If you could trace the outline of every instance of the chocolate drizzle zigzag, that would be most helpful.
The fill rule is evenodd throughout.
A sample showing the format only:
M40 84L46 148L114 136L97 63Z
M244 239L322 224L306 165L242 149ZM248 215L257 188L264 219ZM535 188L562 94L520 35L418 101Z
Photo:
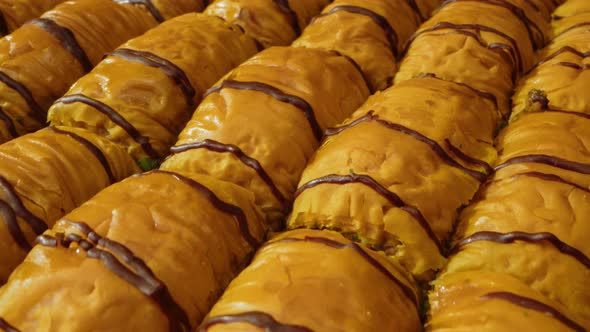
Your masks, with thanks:
M11 235L15 241L23 250L27 251L31 249L30 245L26 240L16 217L20 217L30 226L34 233L38 235L43 233L48 227L44 221L36 216L27 209L13 187L8 180L1 176L0 177L0 191L4 193L4 199L0 199L0 211Z
M101 164L105 171L108 177L111 184L115 183L116 181L109 163L105 155L101 150L88 140L72 132L59 129L55 127L51 126L47 129L58 134L65 135L73 139L82 145L92 153Z
M339 185L352 184L356 183L365 185L387 200L394 206L410 214L419 224L437 247L440 253L443 252L441 243L428 222L419 209L414 206L406 204L398 195L383 186L369 175L354 174L342 175L333 174L315 179L308 182L299 187L295 193L294 198L296 198L306 190L325 184L332 184Z
M534 36L531 27L535 29L540 36L543 36L543 31L538 25L528 18L524 10L521 8L507 1L503 0L446 0L439 8L439 10L443 8L447 5L452 3L463 2L473 2L487 4L493 6L505 8L509 11L520 20L523 25L527 31L529 39L534 48L538 49L544 46L539 43Z
M357 6L345 5L337 5L332 8L327 12L319 15L314 18L314 20L323 17L342 11L365 16L368 17L384 31L391 48L394 58L398 57L398 53L397 44L399 39L395 30L391 25L387 19L381 15L367 8Z
M225 80L219 85L207 90L203 97L205 97L211 94L219 92L223 89L230 89L256 91L265 94L281 102L289 104L303 111L306 118L317 140L321 140L323 133L321 128L315 116L312 106L302 98L294 95L287 94L279 89L267 84L259 82L244 82L232 80Z
M83 68L85 72L89 72L93 66L87 55L76 39L74 34L68 28L64 27L49 19L45 18L38 18L27 22L27 24L36 26L46 31L60 42L60 43L70 54L76 58Z
M126 48L119 48L111 53L109 55L121 58L127 61L139 63L145 65L159 69L177 84L184 94L187 101L187 105L191 108L191 113L194 106L195 89L184 71L173 63L150 52L134 50Z
M264 329L265 332L313 332L313 330L303 326L283 324L279 322L273 317L267 313L256 311L247 312L236 314L211 317L205 320L199 328L197 332L205 332L215 325L238 323L245 323Z
M86 251L87 257L98 260L113 273L135 287L142 293L155 301L168 318L170 331L177 332L192 332L190 321L185 311L173 298L164 282L157 278L151 269L127 247L120 243L99 235L87 223L64 220L64 222L80 231L86 238L74 233L63 234L59 233L55 236L42 235L37 238L38 244L48 247L59 247L70 248L71 243L76 243L81 248Z
M289 202L280 191L270 176L264 169L258 160L249 156L241 150L238 146L230 144L226 144L210 139L205 139L204 141L171 147L171 155L173 155L195 149L199 149L203 148L212 151L220 153L231 153L245 165L254 170L258 175L267 185L274 196L286 209L289 207Z
M140 5L145 6L149 13L160 23L165 21L165 19L161 13L157 8L152 2L151 0L117 0L115 1L119 4L123 4Z
M412 42L420 36L426 33L432 32L434 31L447 29L454 30L458 33L461 33L473 38L479 42L479 44L490 49L499 49L501 50L508 49L513 59L512 63L516 66L516 71L523 72L522 55L515 39L504 33L494 28L479 24L457 24L449 22L439 22L431 27L416 32L408 41L402 54L406 54ZM510 46L504 44L496 43L488 44L476 34L467 30L481 31L485 32L492 33L506 40L510 43Z
M485 300L492 300L494 299L506 301L518 306L535 311L540 312L557 320L577 332L586 332L586 329L574 321L568 318L556 309L546 304L536 300L508 292L493 292L481 296L480 299Z
M67 95L55 101L55 103L71 104L74 103L82 103L87 105L98 111L106 116L114 123L126 131L131 138L140 145L146 154L153 159L159 159L158 154L151 145L148 137L144 136L130 123L120 114L112 108L104 103L81 94L74 94L70 95Z
M400 132L428 145L434 153L438 155L442 160L450 166L458 169L466 173L480 182L484 182L487 178L486 174L484 174L478 171L469 169L460 164L448 155L448 153L435 141L427 137L416 131L399 124L380 119L379 116L374 114L374 111L369 111L367 114L346 125L340 127L327 129L325 135L327 137L336 135L348 129L356 126L361 123L370 121L375 122L389 129Z

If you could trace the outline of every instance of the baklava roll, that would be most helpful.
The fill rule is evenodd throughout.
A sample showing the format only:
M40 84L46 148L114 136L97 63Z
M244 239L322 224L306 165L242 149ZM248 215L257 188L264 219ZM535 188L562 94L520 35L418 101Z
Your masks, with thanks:
M425 23L413 37L405 52L405 57L400 65L400 69L395 78L396 83L428 73L432 73L443 79L467 84L477 89L494 95L503 113L509 114L509 99L518 74L533 65L533 45L542 46L542 39L544 28L537 29L538 24L524 14L534 13L530 3L525 1L484 1L450 0L445 2L433 17ZM514 5L521 2L522 8ZM483 11L487 15L480 15Z
M553 14L551 23L552 31L552 37L555 38L571 30L581 28L588 28L590 25L590 2L583 0L569 0L557 8Z
M56 101L49 111L48 118L52 125L86 128L122 145L145 171L158 166L160 159L167 155L178 134L185 125L206 89L235 67L257 52L256 43L238 28L219 19L202 14L192 13L170 20L141 36L129 41L111 53L88 74L76 82L64 96Z
M83 129L56 127L51 127L17 138L0 146L0 284L4 283L11 272L22 260L33 244L36 236L41 234L58 219L110 184L121 180L138 171L133 161L124 150L108 140Z
M587 92L588 82L590 82L590 34L588 34L588 25L584 26L576 26L572 29L566 30L554 39L549 46L540 52L540 61L526 76L521 79L513 97L513 112L511 116L511 121L516 121L523 113L549 109L573 112L580 112L590 115L590 96ZM590 23L590 13L587 17Z
M490 272L479 271L475 272L462 272L443 277L434 282L434 289L430 295L431 312L434 318L426 324L426 332L470 331L487 332L510 331L529 331L544 332L567 331L583 332L588 330L588 323L582 320L569 310L558 303L538 293L520 281L507 275ZM562 280L561 285L565 284L568 280Z
M156 171L129 178L108 188L59 221L54 228L38 238L38 243L0 291L0 317L15 328L26 332L43 331L192 331L201 321L225 286L242 269L265 234L265 228L261 216L253 203L252 194L240 187L204 176L186 176L167 172Z
M237 184L254 192L257 204L262 208L269 220L281 221L288 210L300 174L317 147L325 129L342 121L368 97L369 91L361 71L347 58L331 52L315 49L274 47L258 54L231 72L208 91L206 97L180 135L171 155L162 165L163 170L186 171L205 174Z
M332 0L215 0L207 8L205 13L212 16L218 16L229 22L233 23L243 28L249 36L253 38L266 48L272 46L285 46L290 44L296 37L300 35L311 19L319 13Z
M260 249L252 262L229 286L197 331L201 332L236 331L249 331L253 332L278 331L308 332L313 331L332 332L341 331L354 332L377 331L422 331L416 305L418 296L415 283L404 270L381 254L373 252L358 244L354 243L335 232L311 230L297 230L284 233L271 240Z
M373 91L384 89L391 83L396 69L396 58L410 36L417 28L420 22L420 12L418 7L412 7L410 2L404 0L386 1L360 0L337 0L322 11L322 14L315 18L311 24L292 46L299 47L319 48L337 51L353 59L362 69L366 73Z
M342 125L326 131L326 139L303 173L288 224L289 228L333 229L374 249L381 250L398 261L419 279L429 279L434 271L444 265L442 242L451 230L459 208L468 203L491 169L489 165L497 156L492 144L493 136L500 117L494 97L464 85L427 76L422 78L405 81L373 96Z
M38 17L46 11L63 2L66 0L0 0L0 37L6 35L20 27L26 22L30 20Z
M156 25L157 21L146 12L138 7L127 5L121 5L109 0L81 0L62 3L39 18L31 21L4 38L0 39L0 120L0 142L40 128L45 124L47 110L53 101L66 92L70 85L86 72L91 70L104 54L113 50L128 39L138 36Z
M586 321L590 323L590 295L587 291L590 278L590 246L588 242L590 231L590 193L590 131L590 119L569 113L548 111L527 114L511 125L498 137L497 146L502 153L499 158L495 176L483 188L475 202L464 210L460 219L450 262L443 275L464 271L485 270L508 274L521 280L537 291L561 304Z

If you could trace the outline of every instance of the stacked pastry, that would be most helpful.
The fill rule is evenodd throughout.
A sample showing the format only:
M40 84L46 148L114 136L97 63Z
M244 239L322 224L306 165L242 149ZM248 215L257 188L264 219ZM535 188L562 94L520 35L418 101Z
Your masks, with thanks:
M202 9L204 0L186 0L180 1L166 0L154 2L143 1L79 0L64 2L44 14L39 18L32 20L0 40L0 143L43 127L45 123L47 109L58 98L80 77L91 70L101 59L104 54L110 52L127 40L142 34L162 20L184 13Z
M142 36L126 43L106 57L94 70L74 84L65 96L56 101L49 111L49 117L54 127L21 137L0 146L0 173L5 194L0 199L10 203L10 211L0 217L4 222L0 227L1 246L0 261L0 280L4 281L15 266L23 259L33 240L58 219L110 184L121 180L139 171L135 163L145 170L157 167L161 157L165 155L207 88L231 69L256 52L256 41L246 36L240 29L217 18L199 14L188 14L166 22ZM273 26L273 19L257 24L267 24L267 30L281 29ZM256 0L244 3L245 8L255 8ZM88 177L88 171L97 169L99 176ZM275 6L275 16L284 16L280 7ZM31 218L36 218L38 226L32 227ZM70 181L78 177L85 181ZM37 166L34 162L42 162L42 167Z
M87 330L92 323L93 328L108 330L163 330L188 331L199 323L224 287L249 260L254 249L263 239L268 227L251 191L237 185L191 169L179 169L172 173L176 163L169 159L170 167L130 178L108 188L62 219L50 230L38 238L39 243L16 270L0 293L0 314L6 323L25 331L45 330L52 328L63 330ZM219 144L233 143L220 137L226 130L233 130L235 136L267 141L272 149L289 149L290 145L277 146L272 142L278 138L273 126L287 128L289 132L279 134L296 138L296 144L304 147L310 144L317 146L315 122L320 131L341 121L362 103L370 95L363 74L350 58L324 50L280 47L270 49L251 59L229 74L211 89L185 132L194 132L219 129ZM243 125L240 115L256 109L267 110L266 114L259 115L262 125L252 128ZM271 160L273 165L279 165L283 154L270 155L271 151L253 156ZM205 161L210 168L227 166L210 159ZM243 100L246 95L250 103L237 108L234 102ZM23 277L31 282L26 290L21 288ZM210 123L203 123L210 117L221 113L220 117ZM231 110L224 114L214 109L227 106ZM227 164L228 168L237 166L249 169L248 164ZM308 159L314 151L306 147L303 151ZM47 305L31 307L29 300ZM262 121L272 115L273 123ZM175 97L186 102L181 92ZM15 295L26 291L26 298ZM61 302L64 297L77 300Z
M422 330L418 315L419 283L430 281L437 270L445 266L445 245L461 207L469 202L490 173L497 154L493 145L494 135L509 111L508 102L515 78L533 64L534 46L544 44L552 3L536 1L448 1L412 38L393 87L374 95L344 123L325 132L326 139L303 173L287 227L296 231L287 232L263 247L246 270L232 282L201 327L201 331L341 331ZM381 264L374 264L379 256Z
M586 70L590 65L586 60L586 54L590 54L588 23L588 1L571 0L556 10L552 28L553 41L538 54L539 62L520 82L515 93L511 123L499 136L496 143L499 153L494 175L482 188L476 199L461 215L448 265L436 281L430 296L431 316L427 327L429 331L469 330L486 331L534 330L539 331L586 331L590 329L590 296L588 285L590 278L590 247L588 243L590 207L590 110L585 90L590 81Z

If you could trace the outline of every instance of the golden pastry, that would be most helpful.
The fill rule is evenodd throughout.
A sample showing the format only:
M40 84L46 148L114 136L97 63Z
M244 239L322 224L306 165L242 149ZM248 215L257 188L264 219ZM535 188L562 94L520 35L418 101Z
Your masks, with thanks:
M494 95L503 113L509 114L509 97L518 74L532 66L534 45L542 46L543 28L536 29L537 24L521 14L523 9L508 1L484 1L454 0L445 2L442 7L431 19L426 22L412 38L395 79L396 83L428 73L432 73L443 79L467 84L477 89ZM522 8L527 8L531 5L523 1ZM480 15L483 10L487 15ZM535 11L528 9L526 13Z
M587 32L581 26L563 30L547 48L539 52L541 60L521 82L513 98L514 106L510 125L500 133L495 144L499 152L494 175L480 190L471 205L464 209L460 216L448 264L434 284L430 297L432 309L426 331L471 330L484 331L515 330L562 331L587 331L590 327L590 295L587 291L590 278L590 246L587 241L590 225L586 222L590 216L590 123L584 89L588 82L581 69L575 70L584 57L577 49L587 47ZM555 13L568 13L560 7ZM568 2L563 8L575 8ZM564 17L555 18L560 22L566 22Z
M254 206L251 193L235 185L200 176L185 176L166 172L157 171L130 178L108 188L58 222L55 227L39 238L38 243L0 291L0 317L21 331L86 331L90 328L106 331L191 331L202 319L221 291L248 261L253 249L263 238L265 230L261 217Z
M385 252L400 261L404 267L421 279L429 278L433 270L443 267L442 242L451 230L457 209L468 202L491 169L489 165L496 157L491 142L496 126L500 119L494 98L466 86L429 77L403 82L370 98L345 124L327 131L325 142L303 173L288 226L293 229L302 227L337 230L368 246Z
M590 97L586 92L590 76L590 62L588 58L590 54L590 35L587 27L580 26L571 30L566 31L558 36L544 49L539 54L540 61L527 75L521 79L513 97L513 110L510 121L515 121L524 113L550 109L584 113L590 115Z
M350 0L337 0L332 4L325 8L321 15L315 18L310 26L305 32L293 45L297 47L319 48L337 51L354 59L367 75L372 91L383 89L390 85L396 69L396 58L410 36L416 30L419 23L421 13L417 7L412 7L410 2L403 0L390 1Z
M249 36L253 38L265 47L289 45L301 32L307 25L312 18L320 12L323 7L332 1L326 0L217 0L207 7L205 13L212 16L218 16L229 22L236 24L243 28Z
M65 2L65 0L2 0L0 3L0 36L6 35L13 31L28 21L38 17L46 11L49 10L60 3Z
M50 127L0 145L0 221L0 285L4 282L14 267L20 263L34 242L35 237L43 232L67 212L78 206L103 188L138 171L134 163L124 150L108 140L85 130L59 127Z
M418 296L415 284L402 268L393 263L383 256L349 240L334 232L307 230L298 230L284 233L268 242L259 250L251 264L233 281L199 328L198 332L237 331L294 331L301 332L320 331L324 332L339 331L355 332L374 331L421 331L421 325L416 307Z
M120 4L129 4L141 7L149 12L158 22L161 22L187 13L204 11L205 6L210 0L113 0Z
M318 145L324 129L337 124L345 118L366 99L369 93L361 72L347 58L331 52L313 49L274 47L260 53L231 72L207 92L207 96L189 121L172 150L173 154L162 165L163 170L187 171L205 174L241 185L255 193L257 202L265 212L270 220L281 221L287 209L301 172Z
M4 38L0 39L0 119L0 143L11 138L40 128L45 124L46 112L51 103L66 91L72 83L99 62L104 53L111 51L125 41L143 33L158 24L149 14L140 8L128 5L121 5L109 0L82 0L74 2L69 1L59 5L39 18L31 21Z
M518 280L504 274L481 272L462 272L443 277L435 282L435 287L429 296L433 318L426 325L426 332L451 331L479 331L486 332L509 331L537 331L541 332L570 331L584 332L588 327L577 316L562 306L536 292Z
M141 36L126 43L110 54L91 72L77 81L63 97L57 100L48 112L48 119L53 125L87 128L124 146L130 154L146 170L157 165L159 160L166 155L206 90L221 77L252 55L257 51L255 42L240 30L216 18L202 14L192 13L170 20Z

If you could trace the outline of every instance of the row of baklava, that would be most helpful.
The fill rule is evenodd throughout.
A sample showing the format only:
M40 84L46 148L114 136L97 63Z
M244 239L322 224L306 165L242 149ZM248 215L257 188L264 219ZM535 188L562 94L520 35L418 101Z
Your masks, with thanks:
M225 74L266 45L279 45L295 38L296 32L327 4L327 0L311 0L293 7L296 19L286 14L284 5L273 5L273 1L253 0L237 2L225 0L213 1L205 12L211 15L187 14L166 22L141 36L129 41L110 53L88 74L80 78L63 97L57 99L49 109L51 127L10 141L0 146L0 200L3 204L0 227L0 281L4 282L14 267L24 258L36 236L41 234L57 220L104 188L135 173L157 167L160 160L166 155L207 89ZM98 18L110 16L108 11L122 7L107 0L82 0L66 5L59 6L53 11L71 19L81 20L94 7ZM75 31L88 32L87 27ZM59 59L59 53L49 58Z
M509 101L517 79L534 65L534 51L550 40L550 15L559 3L552 1L484 1L456 0L446 2L411 38L395 79L396 85L373 96L344 123L325 132L325 140L303 173L287 225L291 230L272 239L259 250L252 262L230 285L200 327L202 331L422 331L419 313L429 307L421 295L421 286L432 279L437 271L446 266L449 240L460 210L469 203L494 171L498 153L494 145L495 134L506 124L510 110ZM484 331L529 330L532 325L507 328L489 322L479 302L470 302L462 307L473 313L473 319L459 317L455 304L471 296L468 289L442 284L435 289L440 293L457 295L442 303L431 297L432 305L447 314L444 325L436 325L433 317L427 328L442 331ZM507 302L498 304L497 318L501 320L514 312L509 299L490 293L489 298ZM490 258L486 263L495 267L503 262ZM559 316L554 318L552 328L560 325ZM475 283L480 275L474 274L470 279ZM585 292L578 283L573 290ZM490 214L488 224L493 227L494 219Z
M438 2L434 0L336 0L318 15L292 47L273 47L253 57L226 75L209 89L160 170L137 175L109 187L61 219L49 230L37 238L38 242L0 290L0 328L26 331L44 331L54 329L62 331L108 330L191 331L198 325L226 286L248 262L270 228L278 228L290 206L301 172L319 144L324 130L341 122L363 103L372 91L387 87L395 70L395 57L421 21ZM145 147L158 139L158 127L137 122L135 128L151 135L149 140L137 141L133 135L115 136L126 129L117 118L133 119L133 110L108 118L113 122L106 127L100 99L109 97L102 89L110 84L134 87L112 102L133 104L155 94L145 88L151 77L138 73L101 81L105 74L82 78L49 112L53 124L65 124L98 136L140 161L149 156ZM306 26L302 17L326 5L327 1L277 1L282 14L287 7L297 17L300 27ZM147 44L161 29L162 39L178 42L179 36L173 31L190 26L181 22L173 30L174 20L164 24L129 44L144 39ZM241 49L237 47L229 51L208 55L206 63L192 53L185 56L207 69ZM255 23L258 5L269 1L241 0L245 4L253 4L249 17ZM181 103L186 101L180 81L170 102ZM44 133L62 131L64 127L52 127L36 134L25 136L9 143ZM194 15L214 26L224 24L221 20ZM202 38L212 33L213 28L203 27ZM124 72L131 62L109 73ZM242 47L251 47L254 39L241 42ZM94 71L113 62L106 58ZM76 171L83 180L88 177L87 171ZM381 258L367 251L366 255L378 262ZM237 42L245 38L233 29ZM206 41L207 46L220 41L213 38ZM73 189L81 189L75 182L68 182ZM103 148L102 153L112 160L111 154ZM200 52L211 50L203 45ZM89 107L99 110L90 114Z
M514 95L510 123L497 138L498 157L494 167L495 173L480 190L475 200L461 214L451 250L449 263L435 282L430 296L431 310L427 331L586 331L590 329L590 223L590 101L586 90L590 81L588 57L590 53L590 1L570 0L555 11L550 34L553 38L546 48L538 52L537 63L520 81Z

